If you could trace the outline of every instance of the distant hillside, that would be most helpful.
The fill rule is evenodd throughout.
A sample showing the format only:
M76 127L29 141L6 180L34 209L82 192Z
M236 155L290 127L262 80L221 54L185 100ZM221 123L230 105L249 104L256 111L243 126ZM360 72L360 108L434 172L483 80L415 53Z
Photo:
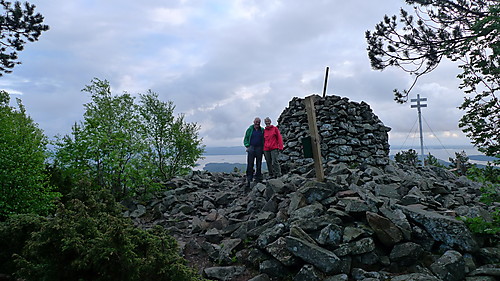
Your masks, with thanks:
M226 163L210 163L206 164L204 168L202 169L211 172L221 172L230 173L235 171L235 169L239 170L239 172L244 173L246 170L246 164L238 163L230 163L224 162ZM267 171L267 167L266 162L262 163L262 168L263 172Z
M246 163L231 163L225 162L223 163L207 163L203 169L210 172L225 172L229 173L234 171L235 168L240 170L243 173L246 169ZM246 154L245 149L242 144L242 146L222 147L206 147L204 155L242 155ZM486 162L488 161L493 162L496 158L483 155L468 155L469 159L475 161L479 161ZM451 166L451 163L442 159L438 159L439 163L447 167ZM478 168L483 168L486 166L482 164L477 164ZM265 161L263 164L263 168L267 171L267 167ZM394 161L394 155L390 155L390 159Z
M479 161L491 161L491 162L496 158L480 155L471 155L473 156L468 156L470 160ZM445 167L449 167L453 164L452 163L441 159L438 159L439 164L444 165ZM476 163L477 168L485 168L486 166L486 165L478 163ZM390 159L394 161L394 155L390 155Z
M482 155L471 155L469 156L468 156L470 160L481 161L488 162L486 161L492 162L499 159L496 159L498 158Z
M243 155L246 153L245 148L243 145L242 146L224 147L207 147L206 146L204 155Z
M438 159L438 163L447 167L451 165L451 163L441 159ZM395 155L391 155L389 156L391 160L395 161Z
M230 173L235 171L236 168L238 172L244 173L246 169L246 164L240 163L229 163L226 162L222 163L209 163L204 166L203 170L205 170L211 172L221 172ZM438 159L439 163L447 167L448 167L452 164L451 163L440 159ZM267 171L267 166L265 162L264 162L262 167L263 171ZM478 168L483 168L486 166L481 164L476 164ZM393 156L391 156L392 161L393 160Z
M246 154L245 149L243 145L239 146L223 147L205 147L205 150L204 155L244 155ZM483 155L479 154L475 155L470 155L468 156L470 160L479 161L488 161L493 162L496 158ZM458 151L468 147L459 146L453 147L455 146L450 146L449 149L455 149ZM430 146L427 148L435 148L439 149L441 147Z

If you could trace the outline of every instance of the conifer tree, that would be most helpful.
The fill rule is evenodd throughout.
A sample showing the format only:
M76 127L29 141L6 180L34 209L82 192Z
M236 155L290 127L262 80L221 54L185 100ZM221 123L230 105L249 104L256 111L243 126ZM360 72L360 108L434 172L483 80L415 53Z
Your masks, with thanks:
M458 62L462 72L457 77L462 80L460 87L465 93L464 103L459 107L466 112L458 124L476 147L487 155L496 157L500 156L500 101L497 93L500 88L500 2L496 0L405 0L407 4L415 6L413 14L401 8L400 16L386 16L375 28L375 32L367 31L368 54L373 68L381 71L389 67L397 67L407 72L414 77L414 82L409 88L402 91L394 89L395 100L401 103L406 102L409 94L420 77L433 71L445 59Z
M35 5L26 2L22 4L18 1L13 3L5 0L0 0L0 5L3 9L3 14L0 14L0 76L6 73L12 72L12 68L16 65L21 63L18 59L18 52L24 50L25 43L37 41L43 32L49 29L48 25L43 24L44 18L41 14L35 12Z

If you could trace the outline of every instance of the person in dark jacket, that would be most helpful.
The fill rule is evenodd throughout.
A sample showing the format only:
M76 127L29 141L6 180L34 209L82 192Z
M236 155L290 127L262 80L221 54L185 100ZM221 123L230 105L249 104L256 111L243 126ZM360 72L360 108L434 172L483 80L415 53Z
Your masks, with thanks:
M262 120L258 117L256 117L253 122L253 124L246 130L244 140L244 146L246 147L247 157L246 182L246 186L249 187L253 179L254 175L254 161L256 166L255 175L255 181L258 182L262 181L262 171L261 173L263 151L264 143L264 128L260 126Z
M278 160L279 151L283 151L283 142L281 134L278 128L272 125L270 117L266 117L265 120L264 141L264 154L269 172L270 178L281 177L281 169Z

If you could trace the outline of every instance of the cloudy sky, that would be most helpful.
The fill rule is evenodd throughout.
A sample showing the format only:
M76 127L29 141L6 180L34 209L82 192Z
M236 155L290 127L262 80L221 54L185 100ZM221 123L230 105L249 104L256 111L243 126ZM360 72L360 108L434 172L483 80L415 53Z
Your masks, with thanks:
M407 145L419 146L417 111L408 104L400 105L393 101L392 90L406 88L412 81L410 76L396 69L389 69L382 72L372 70L366 53L365 30L372 30L385 14L392 15L397 13L400 7L410 8L401 0L261 0L150 0L146 1L112 0L103 1L87 0L29 0L44 17L50 29L41 36L38 42L28 44L20 56L22 64L15 67L13 73L0 77L0 87L23 100L28 112L50 138L57 134L68 134L73 123L83 119L83 104L90 101L89 95L81 91L94 77L111 82L113 93L144 93L149 89L159 94L161 99L173 101L176 106L176 114L185 114L187 121L201 125L200 135L207 146L241 146L244 132L255 116L268 117L275 121L292 98L322 93L326 66L330 67L327 94L341 96L357 102L366 101L385 125L391 127L390 140L392 147ZM428 99L428 107L423 109L424 141L426 145L441 145L470 144L456 124L463 113L456 108L462 103L463 93L458 89L457 66L446 62L429 76L422 78L413 93L412 99L417 93Z

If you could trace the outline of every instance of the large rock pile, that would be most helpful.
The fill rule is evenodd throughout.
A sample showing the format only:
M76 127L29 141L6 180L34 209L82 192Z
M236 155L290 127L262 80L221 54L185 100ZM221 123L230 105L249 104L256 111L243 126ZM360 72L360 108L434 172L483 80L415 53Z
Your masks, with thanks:
M235 173L231 174L194 172L187 177L177 178L167 184L170 190L163 192L146 204L132 204L126 214L142 227L163 226L180 242L184 256L208 278L213 280L254 281L277 280L312 281L382 280L403 281L492 281L500 277L500 248L498 237L476 237L457 216L480 217L490 220L498 205L488 206L480 202L480 185L438 167L406 167L389 161L388 129L372 112L367 104L350 102L344 98L330 96L325 98L316 97L315 104L326 178L325 183L313 180L312 160L302 158L301 138L308 135L307 117L302 100L295 97L279 118L278 123L285 142L283 157L286 174L279 178L252 185L249 191L245 189L243 176Z
M322 183L300 174L300 170L294 170L280 178L252 185L251 190L245 190L242 176L236 173L230 174L195 172L189 176L172 180L168 185L171 189L160 194L146 204L134 204L126 214L134 219L137 224L145 228L157 225L165 226L180 243L185 257L208 278L214 280L309 280L344 281L348 280L437 281L493 281L500 277L500 247L497 239L474 236L457 217L462 216L489 218L496 206L487 206L479 202L480 185L436 167L413 168L391 163L383 168L369 165L350 166L330 161L325 166L326 181Z
M390 128L385 126L373 112L368 104L364 102L359 103L350 101L346 98L342 98L338 96L330 96L322 97L315 95L314 99L318 131L321 139L321 152L325 162L332 161L352 164L357 163L382 166L387 164L389 152L388 135ZM285 166L285 170L291 165L297 167L313 160L303 158L302 138L309 136L309 129L305 107L304 100L296 97L291 100L278 119L278 126L283 136L285 146L281 159Z

